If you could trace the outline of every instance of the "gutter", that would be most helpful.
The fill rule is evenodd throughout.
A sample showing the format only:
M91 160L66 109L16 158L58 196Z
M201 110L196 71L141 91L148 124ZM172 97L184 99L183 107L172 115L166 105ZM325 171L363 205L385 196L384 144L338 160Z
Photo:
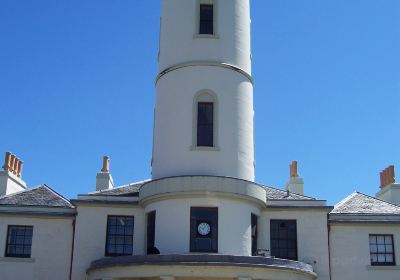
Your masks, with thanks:
M75 218L72 222L73 233L72 240L71 254L70 261L69 279L70 280L72 280L72 276L73 262L74 251L75 237L76 222Z
M327 222L328 238L328 256L329 272L329 279L332 280L332 276L331 261L331 250L330 241L331 225L328 223ZM328 215L328 220L329 222L329 213Z

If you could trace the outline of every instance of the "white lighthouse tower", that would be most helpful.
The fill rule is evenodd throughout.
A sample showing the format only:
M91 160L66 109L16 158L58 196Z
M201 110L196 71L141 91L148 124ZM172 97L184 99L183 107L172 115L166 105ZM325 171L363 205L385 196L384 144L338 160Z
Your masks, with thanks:
M156 98L152 171L152 179L186 175L203 175L231 177L254 181L253 104L253 84L251 75L250 12L250 0L163 0L162 9L159 60L159 73L156 79Z

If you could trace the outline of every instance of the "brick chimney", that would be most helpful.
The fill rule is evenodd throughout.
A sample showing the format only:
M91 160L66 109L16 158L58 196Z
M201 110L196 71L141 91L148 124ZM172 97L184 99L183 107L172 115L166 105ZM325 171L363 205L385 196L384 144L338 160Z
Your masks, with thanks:
M286 186L286 190L293 193L297 194L304 195L304 183L303 179L299 177L298 170L298 165L297 161L292 161L292 162L289 166L290 174L290 178Z
M0 172L0 196L6 195L21 191L26 189L26 183L22 179L22 173L23 161L10 152L6 152L3 166Z
M104 156L103 159L103 163L101 171L97 173L96 180L96 191L101 191L111 189L113 189L114 186L113 179L110 173L110 160L108 156Z
M390 202L397 205L400 205L400 184L396 183L395 170L395 166L391 165L385 169L381 172L380 173L380 189L381 189L376 195L377 198Z

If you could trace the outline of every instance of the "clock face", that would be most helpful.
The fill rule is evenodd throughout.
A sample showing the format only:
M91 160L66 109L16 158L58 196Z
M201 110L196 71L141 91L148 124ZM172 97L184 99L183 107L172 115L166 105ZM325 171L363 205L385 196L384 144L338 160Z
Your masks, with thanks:
M205 222L203 222L198 225L198 233L201 235L205 236L209 234L211 229L209 224Z

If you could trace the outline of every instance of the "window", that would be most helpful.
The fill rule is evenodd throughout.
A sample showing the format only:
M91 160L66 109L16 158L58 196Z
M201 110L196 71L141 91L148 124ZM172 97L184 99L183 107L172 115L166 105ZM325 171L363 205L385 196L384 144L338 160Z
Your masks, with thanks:
M271 255L277 258L280 258L293 260L297 260L297 226L295 220L271 220L270 224L271 244Z
M9 226L8 229L7 237L6 252L5 256L8 257L26 258L30 258L31 256L32 237L33 233L33 226Z
M217 253L218 249L218 208L212 208L192 207L190 215L190 252L210 252Z
M369 238L370 253L371 265L375 266L386 265L395 265L395 263L393 235L370 235Z
M106 250L105 256L117 256L132 255L133 251L133 244L134 222L134 217L130 216L108 216L107 225Z
M202 89L194 95L193 102L193 125L192 123L193 131L192 143L191 150L201 150L218 151L218 99L216 94L212 90L208 89Z
M214 34L214 8L213 4L200 4L200 15L199 34L203 34L212 35Z
M253 214L251 214L251 232L252 250L252 254L253 256L257 255L257 251L258 247L257 243L258 233L258 219L257 215Z
M158 251L155 247L155 225L156 215L156 211L153 211L147 214L147 254L157 254L157 250Z
M214 147L214 104L211 102L199 102L197 110L197 146L204 147Z

